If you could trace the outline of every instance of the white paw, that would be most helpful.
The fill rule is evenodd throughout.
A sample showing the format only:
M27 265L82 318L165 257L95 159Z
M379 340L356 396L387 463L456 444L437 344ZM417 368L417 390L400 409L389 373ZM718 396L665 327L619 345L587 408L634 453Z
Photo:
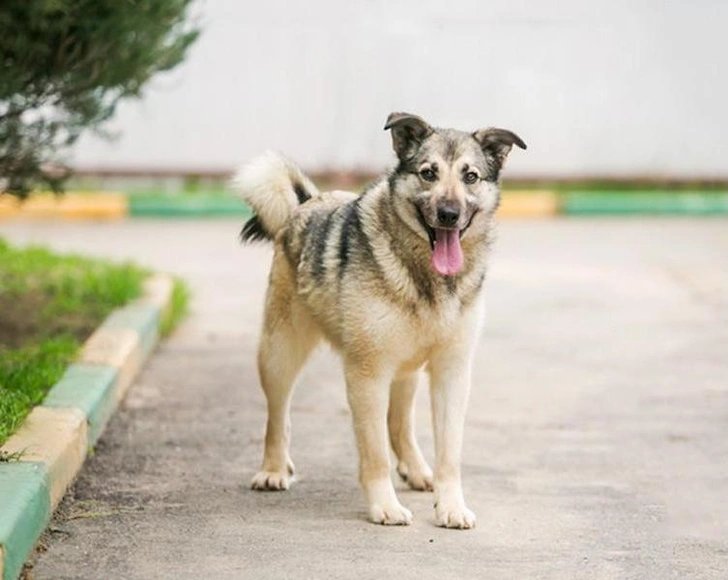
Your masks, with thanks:
M257 473L253 478L251 482L251 487L253 490L266 491L280 491L288 489L293 480L289 470L279 471L266 471L264 470Z
M457 502L449 503L441 501L435 505L435 517L436 525L442 527L460 529L470 529L476 526L476 515L462 503Z
M412 520L412 512L403 506L398 502L394 502L386 505L378 504L370 505L370 518L373 523L385 525L409 525Z
M401 478L408 484L411 489L419 491L433 491L433 474L431 469L426 464L418 468L410 469L406 463L400 460L397 467L397 470Z

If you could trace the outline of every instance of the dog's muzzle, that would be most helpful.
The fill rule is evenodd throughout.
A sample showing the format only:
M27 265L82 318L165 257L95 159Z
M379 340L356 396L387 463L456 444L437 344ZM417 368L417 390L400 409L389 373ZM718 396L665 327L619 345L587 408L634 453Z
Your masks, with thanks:
M451 203L445 203L438 206L436 214L437 218L438 226L446 228L455 228L461 216L460 208L456 205Z

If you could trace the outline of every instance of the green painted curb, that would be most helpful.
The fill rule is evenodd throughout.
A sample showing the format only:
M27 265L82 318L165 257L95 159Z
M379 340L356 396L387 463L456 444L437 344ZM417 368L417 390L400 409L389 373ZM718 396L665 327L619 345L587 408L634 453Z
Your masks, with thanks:
M728 214L728 193L680 192L670 193L657 191L653 192L591 192L586 191L563 194L561 201L561 215L668 215L703 216Z
M45 528L50 517L50 499L45 464L33 462L12 462L0 464L0 506L2 506L2 518L0 518L0 543L3 547L4 557L3 580L15 580L21 572L24 563L33 549L37 539Z
M139 304L133 304L118 309L111 314L102 325L102 328L129 329L135 330L139 333L142 350L146 356L149 354L158 340L161 314L161 310L153 305Z
M145 196L141 197L129 196L128 201L128 215L132 216L165 217L243 216L250 216L251 212L240 200L234 197L219 195L207 195L201 194L189 196Z
M21 572L24 563L29 556L51 517L50 476L46 464L37 462L24 461L0 463L0 545L2 549L3 580L15 580ZM113 366L76 363L69 366L60 381L53 386L44 400L43 406L54 408L74 408L83 412L89 423L88 444L93 445L98 439L118 404L116 384L120 371ZM99 328L134 330L139 336L143 360L147 359L158 340L162 313L168 304L163 307L137 302L115 310L102 324Z
M45 398L43 405L49 407L59 407L63 408L74 407L84 412L89 423L88 441L90 445L94 445L103 431L105 426L116 408L115 385L118 374L118 370L114 367L101 365L71 364L59 382L54 385Z

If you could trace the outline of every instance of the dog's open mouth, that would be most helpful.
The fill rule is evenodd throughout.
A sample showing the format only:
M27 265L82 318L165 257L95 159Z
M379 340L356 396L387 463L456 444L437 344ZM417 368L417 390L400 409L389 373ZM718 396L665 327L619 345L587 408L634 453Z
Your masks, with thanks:
M464 259L460 239L472 222L473 215L463 229L454 228L431 227L425 219L421 209L417 207L418 218L421 224L428 235L432 251L431 262L433 268L439 275L450 276L457 274L462 268L464 264Z

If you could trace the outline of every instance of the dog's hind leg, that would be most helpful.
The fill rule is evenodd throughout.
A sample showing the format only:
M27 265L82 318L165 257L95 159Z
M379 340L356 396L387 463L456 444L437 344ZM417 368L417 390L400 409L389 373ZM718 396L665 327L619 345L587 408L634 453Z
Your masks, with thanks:
M391 386L388 415L389 436L392 448L398 459L397 470L402 479L406 481L411 489L424 491L433 491L433 477L432 470L426 462L417 443L415 435L415 417L414 402L420 373L414 372L396 378Z
M295 470L289 454L290 434L290 402L295 379L311 352L320 341L320 332L288 287L270 286L266 307L265 320L258 355L258 367L261 384L267 400L268 417L266 429L263 460L261 470L252 478L251 487L257 490L286 490L290 485Z

